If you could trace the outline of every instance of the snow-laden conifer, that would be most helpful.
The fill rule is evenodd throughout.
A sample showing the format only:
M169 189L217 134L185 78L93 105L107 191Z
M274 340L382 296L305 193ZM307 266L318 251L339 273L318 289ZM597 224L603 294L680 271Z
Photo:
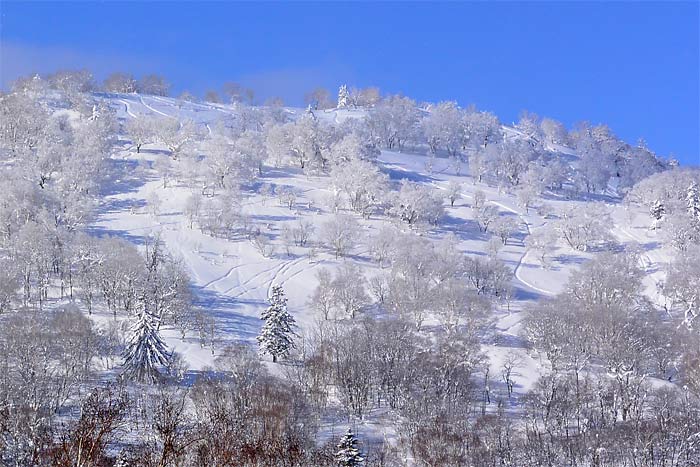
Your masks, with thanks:
M269 299L270 305L261 315L261 319L265 321L259 336L257 338L262 353L270 354L275 363L279 357L287 356L289 352L294 346L293 338L295 334L294 329L296 327L295 320L287 310L287 300L281 285L273 286L271 299Z
M358 440L350 428L347 432L342 438L337 446L338 450L335 455L337 465L343 467L350 467L361 466L364 462L364 458L357 447Z
M158 331L158 319L148 311L146 306L142 303L132 330L127 347L124 354L124 375L137 381L155 381L159 374L159 367L167 365L170 357L166 345Z

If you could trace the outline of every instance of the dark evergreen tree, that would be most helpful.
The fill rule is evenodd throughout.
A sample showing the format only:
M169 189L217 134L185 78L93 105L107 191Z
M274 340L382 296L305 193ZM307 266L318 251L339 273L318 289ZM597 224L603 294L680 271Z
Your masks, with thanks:
M364 458L357 447L358 440L350 428L347 432L342 438L337 446L338 450L335 455L337 465L343 467L348 467L361 466L364 462Z
M139 311L137 315L137 320L133 328L124 356L124 375L137 381L155 381L159 375L158 367L167 365L170 357L166 346L159 333L157 319L148 310L143 299L139 305Z
M287 300L284 294L282 287L278 285L273 287L270 302L270 306L261 314L261 319L265 321L260 334L257 339L261 349L262 353L266 353L271 355L275 363L279 357L287 356L291 348L294 348L293 336L295 335L294 328L296 325L294 319L287 310Z

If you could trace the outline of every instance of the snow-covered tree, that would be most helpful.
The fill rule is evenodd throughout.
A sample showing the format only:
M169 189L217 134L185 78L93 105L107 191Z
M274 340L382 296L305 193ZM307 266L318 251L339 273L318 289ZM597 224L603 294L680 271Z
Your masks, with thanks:
M389 214L405 222L412 227L421 223L436 225L444 214L444 208L442 196L431 188L417 183L406 180L402 180L400 189L394 195L390 202Z
M153 120L153 131L156 138L166 146L171 153L172 158L177 160L190 144L198 137L199 133L195 123L189 119L181 121L171 118L164 117Z
M360 107L372 107L376 105L381 99L380 92L379 88L375 87L359 88L353 87L350 91L350 95L351 101L355 106Z
M692 182L687 190L686 197L687 212L693 222L697 223L699 229L700 227L700 190L696 182Z
M117 72L109 75L105 80L103 86L107 92L122 93L132 93L136 92L138 88L138 83L132 74Z
M286 357L295 346L293 338L296 335L294 329L296 326L295 320L287 310L287 301L282 286L277 285L272 287L272 295L269 300L270 305L261 315L261 319L264 320L264 324L257 338L262 353L271 355L274 363L280 357Z
M669 266L668 274L663 289L665 295L671 299L674 305L678 305L683 314L683 321L689 327L697 327L696 321L700 315L700 246L694 246L685 252L678 254L676 258Z
M340 467L351 467L362 466L364 462L364 458L357 446L358 441L351 428L341 439L337 446L338 450L335 455L336 464Z
M501 240L504 246L507 242L508 238L510 238L512 234L518 230L518 224L516 220L511 216L499 216L493 223L491 231L498 236Z
M347 316L354 319L357 312L362 310L369 302L366 290L366 281L358 266L353 263L345 262L337 272L331 284L333 291L335 305Z
M561 219L556 224L556 228L564 240L568 243L570 247L577 250L586 251L593 245L605 242L610 239L610 227L612 224L609 212L603 203L588 203L581 208L571 209L562 215Z
M479 227L480 231L487 232L491 223L495 221L499 216L499 211L495 206L483 204L475 205L473 207L473 213L474 219L477 223Z
M650 214L653 220L652 228L656 228L663 219L666 213L666 210L664 205L660 200L656 200L650 209Z
M170 85L162 76L154 74L142 76L137 85L139 93L161 96L165 96L169 95Z
M526 110L521 112L519 120L515 127L518 130L524 134L528 139L531 146L538 146L542 144L544 138L543 137L542 130L540 124L540 116Z
M464 139L463 114L455 102L441 102L436 105L431 107L429 115L422 119L421 124L423 134L427 141L432 152L435 153L439 147L444 147L450 156L456 156L458 151L463 147Z
M450 202L450 207L454 207L455 202L460 199L461 199L462 195L462 186L459 182L455 181L450 181L447 188L447 196Z
M344 84L340 86L338 93L337 108L342 109L347 108L351 106L351 99L350 94L347 88L347 85Z
M465 144L473 151L486 148L490 144L498 142L503 138L500 122L494 114L487 112L481 112L474 110L469 110L463 118L465 134Z
M331 162L337 165L355 160L360 160L372 162L379 156L380 152L374 144L362 137L356 132L352 132L338 141L332 144L330 148L330 156Z
M331 172L332 181L334 186L347 195L352 209L367 219L373 213L376 207L381 203L386 191L387 181L386 175L382 174L374 164L360 160L353 160L353 161L334 167Z
M357 244L360 227L359 224L355 218L344 214L338 214L321 226L320 235L322 239L334 253L336 258L344 256Z
M389 96L378 103L370 113L367 122L368 127L372 135L377 138L384 144L387 149L397 148L400 152L407 140L415 134L416 128L418 121L418 112L415 101L409 98L400 96Z
M129 120L125 125L125 129L133 144L136 148L138 154L143 145L152 142L154 136L153 123L150 119L143 117Z
M140 301L140 306L136 316L136 321L133 327L124 355L124 374L128 377L137 381L156 381L160 373L159 368L166 366L170 358L166 345L159 334L157 318L149 312L145 299Z
M540 264L544 268L549 268L550 264L549 256L556 248L557 236L557 232L548 225L545 226L533 231L525 240L527 251L531 251L534 252Z
M317 87L308 93L304 96L304 104L311 105L313 109L327 109L332 107L332 102L330 98L330 92L325 88L321 87Z
M568 144L568 132L562 123L549 118L543 118L540 124L541 131L545 138L549 144L565 145Z
M304 170L320 171L324 169L326 161L323 153L326 143L320 124L312 112L306 112L296 121L285 125L287 140L287 152L297 162L299 167Z

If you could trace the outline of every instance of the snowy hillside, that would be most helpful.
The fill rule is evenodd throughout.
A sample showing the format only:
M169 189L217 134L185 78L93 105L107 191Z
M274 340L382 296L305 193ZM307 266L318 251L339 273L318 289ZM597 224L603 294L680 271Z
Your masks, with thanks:
M698 344L700 201L697 170L677 168L642 146L628 146L603 127L582 127L570 133L556 122L527 114L516 126L504 126L491 114L442 103L421 108L406 98L388 96L370 106L352 106L341 89L340 108L314 109L219 104L132 93L68 94L33 83L3 97L2 188L0 192L0 305L6 376L1 390L4 461L41 455L30 432L44 420L79 420L92 386L128 393L135 405L119 416L120 435L105 449L109 458L166 452L166 436L154 420L181 404L173 443L200 448L180 448L181 462L223 462L225 449L199 432L217 438L217 406L240 423L260 436L253 451L270 456L241 461L241 465L268 465L286 449L257 422L271 416L279 433L297 437L299 458L283 465L332 465L327 455L350 427L372 465L694 465L700 450ZM42 353L28 344L45 338L60 343L61 352L23 363L23 352ZM29 421L10 426L20 405L52 407ZM62 326L79 334L79 357L55 334ZM19 396L42 384L60 388L58 399ZM677 449L662 462L648 458L652 444L658 451ZM49 367L41 380L25 375ZM48 438L61 439L60 428Z

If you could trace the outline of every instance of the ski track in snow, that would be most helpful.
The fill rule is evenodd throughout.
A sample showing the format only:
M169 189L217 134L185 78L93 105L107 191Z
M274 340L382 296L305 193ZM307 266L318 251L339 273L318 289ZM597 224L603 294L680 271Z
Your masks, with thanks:
M135 119L138 119L138 116L131 112L130 105L128 101L123 99L120 99L120 100L125 106L126 113L130 116Z
M208 288L214 284L227 278L236 270L241 267L248 266L252 265L250 264L252 263L248 263L244 264L239 264L234 266L229 269L227 273L219 277L208 282L201 286L203 288Z
M228 295L234 290L245 286L249 284L256 279L266 274L271 272L284 266L284 262L283 264L277 264L274 266L263 270L256 273L252 276L245 280L231 287L223 292L224 295ZM237 295L234 296L234 298L238 297L254 289L248 289L245 291L241 292ZM264 284L267 284L267 281L264 281ZM272 276L273 278L275 273L274 272ZM259 287L255 287L255 289Z
M279 277L280 277L293 266L307 259L306 257L302 256L294 260L289 261L281 268L277 271L269 283L267 294L268 298L272 296L272 290L273 286L278 285L282 285L293 276L286 277L281 281L279 281ZM309 269L310 265L309 267L303 268L301 270L294 274L295 275L305 270Z
M169 118L177 119L177 118L173 116L156 109L145 102L143 96L139 96L140 100L141 103L147 108L153 112Z
M528 288L547 296L553 296L557 294L552 291L541 288L524 279L520 273L521 267L529 253L529 250L525 248L525 250L520 257L516 266L514 269L514 277L521 283ZM486 202L499 207L504 210L516 215L520 220L521 224L525 225L526 235L526 239L531 233L531 225L520 211L495 200L486 200ZM443 190L447 188L432 181L431 185ZM473 199L473 195L462 191L460 194L468 198ZM400 168L398 170L406 170ZM524 246L524 239L523 240L523 248Z

